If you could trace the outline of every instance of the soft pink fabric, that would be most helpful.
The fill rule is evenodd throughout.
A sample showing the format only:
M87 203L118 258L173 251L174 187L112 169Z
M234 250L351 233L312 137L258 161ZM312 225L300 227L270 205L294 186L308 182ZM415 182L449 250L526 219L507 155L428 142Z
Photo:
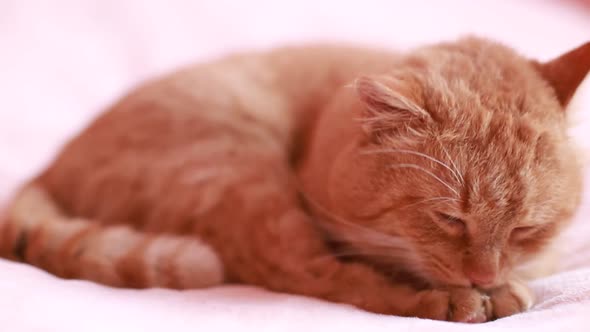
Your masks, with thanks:
M546 59L590 39L590 16L584 8L550 1L426 1L398 2L385 0L343 1L300 0L296 1L233 0L203 1L177 0L163 1L129 0L14 1L0 1L0 203L22 181L46 164L59 146L102 108L140 80L192 61L206 59L235 50L319 39L351 41L396 47L406 47L426 42L452 38L465 33L475 33L499 39L517 47L524 53ZM221 330L260 331L406 331L485 331L489 330L554 331L565 329L584 331L590 330L590 224L590 196L587 192L575 224L567 234L560 274L532 283L540 301L530 312L478 326L374 315L350 307L244 287L230 287L184 292L161 290L136 291L111 289L86 282L59 280L29 266L0 261L0 331L217 331ZM586 150L590 152L590 85L588 81L573 104L582 113L571 132Z

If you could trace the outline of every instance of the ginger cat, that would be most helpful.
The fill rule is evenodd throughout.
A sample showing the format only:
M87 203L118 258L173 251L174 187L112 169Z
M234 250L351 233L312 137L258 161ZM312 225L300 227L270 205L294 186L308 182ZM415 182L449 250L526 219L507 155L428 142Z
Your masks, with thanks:
M547 63L526 59L506 46L474 37L420 48L406 54L350 47L318 46L284 48L266 52L237 55L188 68L145 84L120 100L64 148L52 165L18 192L1 225L0 251L4 257L32 264L64 278L82 278L118 287L166 287L184 289L231 283L242 283L354 305L378 313L467 322L481 322L514 314L529 308L534 301L518 269L540 260L548 244L566 226L578 204L581 188L581 166L566 133L566 105L590 68L590 42Z

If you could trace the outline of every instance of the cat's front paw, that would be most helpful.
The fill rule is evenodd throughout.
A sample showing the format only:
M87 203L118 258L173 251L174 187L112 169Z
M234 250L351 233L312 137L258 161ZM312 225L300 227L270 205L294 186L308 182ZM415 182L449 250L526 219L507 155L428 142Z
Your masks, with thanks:
M502 286L488 292L493 308L492 312L495 319L513 315L527 310L534 304L534 296L530 289L523 283L516 281L510 281Z
M424 291L422 301L417 309L416 316L426 318L459 322L474 323L479 323L488 321L492 316L492 307L489 296L473 288L468 288L457 287L444 290L432 290Z

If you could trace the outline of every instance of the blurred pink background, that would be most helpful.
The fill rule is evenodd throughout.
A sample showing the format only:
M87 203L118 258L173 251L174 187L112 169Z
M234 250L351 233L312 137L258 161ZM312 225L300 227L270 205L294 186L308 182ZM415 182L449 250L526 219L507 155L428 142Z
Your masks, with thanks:
M222 0L215 1L81 0L1 0L0 5L0 204L18 184L46 164L60 145L113 100L140 81L195 61L202 61L234 51L321 40L350 42L404 49L424 43L451 39L470 33L500 40L529 56L547 60L590 39L590 1L496 0L397 1L377 0L351 1L284 1L256 0L244 1ZM342 306L244 288L226 288L181 293L169 291L120 291L81 282L58 280L29 267L0 261L0 331L131 331L256 329L261 330L383 330L461 330L469 327L438 322L372 315ZM585 221L590 215L590 200L587 194L576 225L568 234L568 254L562 263L567 272L533 284L541 300L535 311L477 327L477 329L554 331L560 329L583 330L590 313L590 250L587 245L590 229ZM590 149L590 84L587 80L571 107L579 113L572 134L589 153Z

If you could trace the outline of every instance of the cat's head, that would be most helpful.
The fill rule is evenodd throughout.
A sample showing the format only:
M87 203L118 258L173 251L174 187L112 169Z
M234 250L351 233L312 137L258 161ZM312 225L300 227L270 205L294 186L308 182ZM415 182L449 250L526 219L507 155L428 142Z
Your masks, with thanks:
M581 190L581 171L576 152L568 138L565 107L590 68L590 42L548 63L533 62L498 44L474 38L420 49L400 59L394 69L381 75L360 77L337 97L319 123L312 148L303 172L303 178L317 214L328 231L347 242L370 259L388 260L398 267L402 265L432 284L477 285L485 288L501 284L515 267L538 254L569 221L578 204Z

